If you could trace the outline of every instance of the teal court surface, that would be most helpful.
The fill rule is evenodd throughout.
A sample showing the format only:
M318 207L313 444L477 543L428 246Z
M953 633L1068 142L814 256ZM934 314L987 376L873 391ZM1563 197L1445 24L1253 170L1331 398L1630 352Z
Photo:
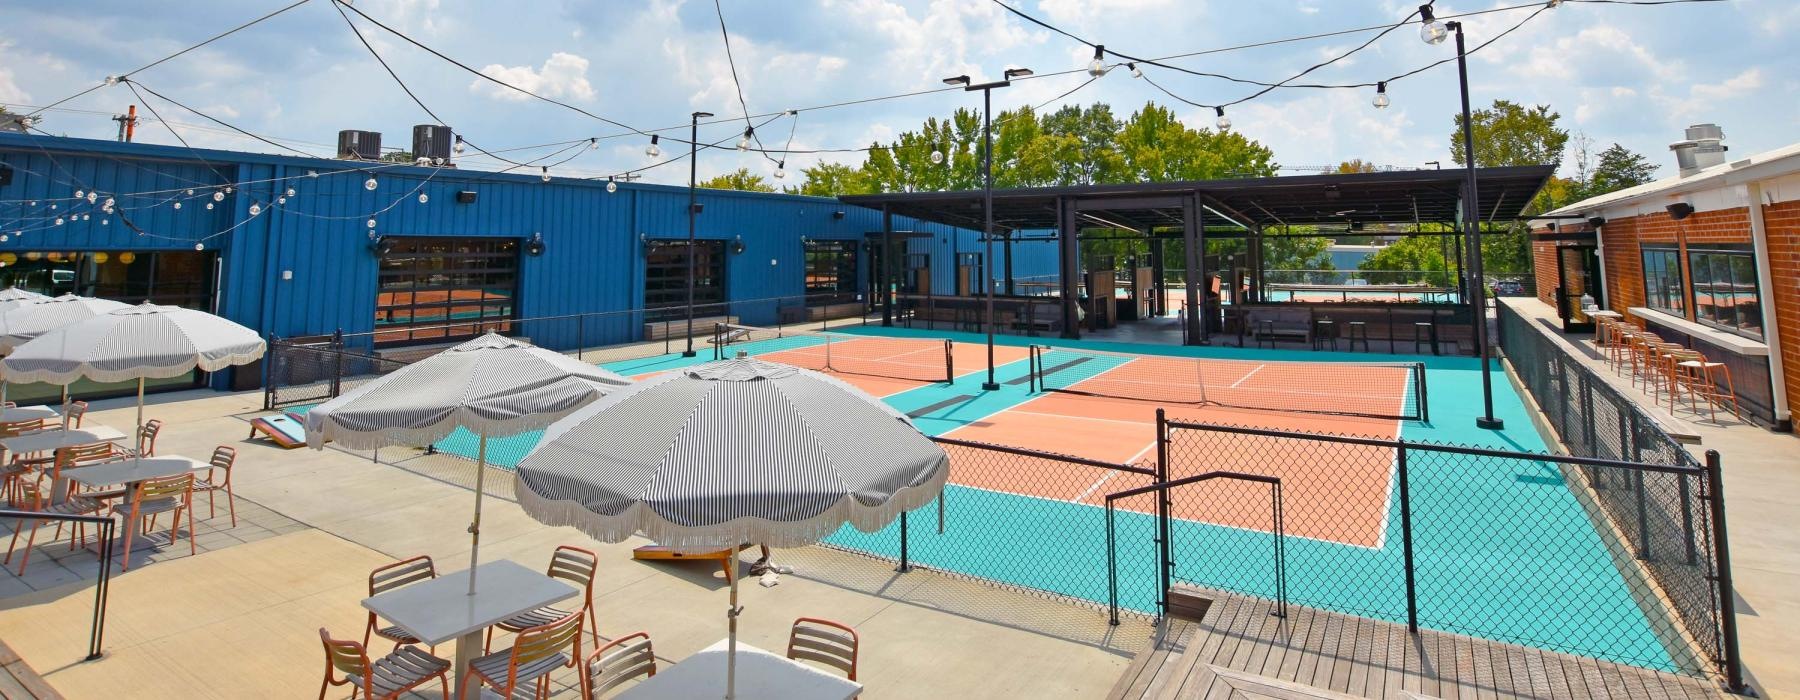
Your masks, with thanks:
M1050 377L1072 365L1074 390L1140 373L1150 380L1198 357L1208 393L1248 397L1231 405L1195 405L1176 392L1163 402L1033 391L1028 345L1043 338L1001 337L995 353L997 390L985 391L986 351L979 334L862 327L827 335L744 336L723 352L837 370L837 375L905 413L926 434L1068 454L1111 463L1150 464L1156 459L1155 409L1166 408L1172 419L1538 452L1547 448L1504 374L1493 373L1497 414L1507 422L1505 431L1477 430L1473 421L1481 409L1479 362L1471 358L1164 346L1058 340L1041 357ZM1419 617L1424 626L1663 670L1691 668L1685 647L1666 640L1666 611L1634 590L1555 463L1518 461L1489 464L1477 460L1411 473ZM954 445L941 533L934 508L913 514L906 545L911 563L1102 605L1109 601L1104 495L1149 483L1144 475L1047 460L999 460ZM1404 622L1406 610L1392 450L1257 460L1251 445L1225 442L1171 456L1170 475L1220 468L1282 476L1287 493L1286 588L1291 603ZM1205 495L1176 504L1171 535L1177 581L1268 597L1276 590L1266 500L1257 509ZM1155 519L1139 498L1122 503L1115 523L1119 606L1153 615L1156 605ZM846 528L826 540L832 546L898 559L901 528L896 524L873 534ZM604 364L625 376L644 377L712 359L710 345L696 358L668 355ZM499 467L513 466L536 445L541 433L488 440L488 459ZM1394 367L1423 362L1430 422L1396 418L1417 411L1422 392ZM439 451L474 457L476 436L460 432L436 444ZM1354 410L1313 411L1320 402Z

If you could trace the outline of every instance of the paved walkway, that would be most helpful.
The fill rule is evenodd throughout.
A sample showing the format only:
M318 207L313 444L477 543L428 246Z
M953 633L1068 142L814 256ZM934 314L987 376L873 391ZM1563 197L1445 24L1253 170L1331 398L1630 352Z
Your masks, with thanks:
M1717 421L1683 407L1672 418L1671 432L1691 434L1699 443L1686 446L1699 459L1710 449L1721 453L1735 588L1737 592L1740 639L1747 675L1765 697L1800 697L1800 661L1794 644L1800 640L1800 530L1795 527L1796 516L1800 516L1800 437L1771 431L1736 420L1722 413ZM1591 334L1551 335L1565 343L1567 351L1606 377L1618 376L1604 363L1604 354L1595 348ZM1534 299L1508 299L1512 306L1533 321L1554 323L1555 309ZM1655 407L1656 403L1622 377L1613 385L1642 405ZM1665 406L1652 410L1663 417L1671 413Z
M0 596L0 627L12 648L68 697L116 697L126 687L137 697L287 697L310 694L324 667L316 629L324 625L341 637L360 638L367 571L377 564L413 554L431 554L442 571L466 568L474 466L465 460L411 450L382 450L382 464L339 449L288 451L244 440L261 394L184 393L155 397L147 415L166 421L158 453L204 455L220 443L239 446L237 536L218 519L200 527L209 549L191 557L179 546L113 580L104 660L83 664L92 600L89 560L39 582L38 564ZM770 649L784 648L789 623L801 614L831 618L856 626L865 641L859 676L875 697L1094 697L1105 693L1153 631L1146 620L1109 627L1102 611L925 571L896 575L885 562L820 547L778 551L777 559L798 569L775 587L745 586L744 641ZM629 559L634 542L602 545L570 529L544 527L510 503L507 473L495 472L483 520L483 560L509 558L536 568L562 543L596 548L602 560L595 596L603 639L647 629L665 663L677 661L724 637L725 583L719 570L702 562L646 564ZM131 425L128 403L98 402L87 419L118 427ZM559 697L571 696L567 674Z

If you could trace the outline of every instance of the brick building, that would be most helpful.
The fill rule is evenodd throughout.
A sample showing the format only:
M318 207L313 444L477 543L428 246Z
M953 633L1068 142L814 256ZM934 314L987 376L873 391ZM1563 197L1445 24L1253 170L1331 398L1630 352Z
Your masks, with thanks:
M1717 126L1701 125L1688 129L1688 140L1671 145L1682 168L1676 176L1581 201L1545 214L1532 225L1538 297L1557 308L1567 331L1590 330L1592 323L1582 308L1584 295L1599 307L1615 311L1673 341L1703 352L1709 360L1727 363L1748 420L1790 431L1791 413L1800 403L1800 143L1737 160L1727 158Z

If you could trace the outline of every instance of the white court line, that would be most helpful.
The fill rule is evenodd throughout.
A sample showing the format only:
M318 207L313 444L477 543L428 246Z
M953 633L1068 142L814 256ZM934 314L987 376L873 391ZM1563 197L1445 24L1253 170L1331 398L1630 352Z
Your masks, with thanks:
M1108 470L1106 474L1096 481L1072 500L1078 503L1083 501L1120 472L1113 470ZM1153 440L1151 443L1127 460L1124 464L1133 465L1147 453L1156 447L1157 443Z
M1260 364L1244 375L1235 382L1228 387L1233 389L1237 388L1267 366L1267 364Z

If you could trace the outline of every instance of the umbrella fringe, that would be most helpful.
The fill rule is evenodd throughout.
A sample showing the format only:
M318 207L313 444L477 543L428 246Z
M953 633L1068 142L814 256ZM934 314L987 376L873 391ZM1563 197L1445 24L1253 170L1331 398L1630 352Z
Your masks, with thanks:
M533 490L523 476L515 472L515 495L520 506L535 519L547 525L573 527L602 542L617 543L639 533L658 544L683 553L707 553L747 543L781 548L811 545L836 532L847 522L864 533L875 533L892 522L902 513L928 505L942 491L948 476L947 456L922 483L898 489L886 502L873 505L861 504L853 494L846 495L820 514L799 522L777 522L755 517L741 517L722 523L698 526L685 526L670 522L639 500L618 515L605 515L589 510L576 501L548 498Z
M172 365L134 365L118 369L101 368L87 362L72 362L64 369L51 369L47 368L20 370L9 365L5 367L8 382L17 383L71 384L81 379L102 383L133 381L141 378L154 379L177 377L197 369L207 372L214 372L233 366L247 364L261 358L264 354L265 346L259 342L255 350L218 356L201 361L198 357L189 356Z

